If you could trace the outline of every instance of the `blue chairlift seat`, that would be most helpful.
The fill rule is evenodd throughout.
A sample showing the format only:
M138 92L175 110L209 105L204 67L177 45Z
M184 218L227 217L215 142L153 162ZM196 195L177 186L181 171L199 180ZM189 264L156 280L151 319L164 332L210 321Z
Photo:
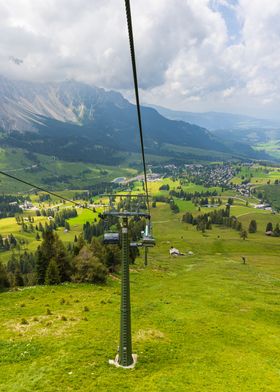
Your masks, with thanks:
M108 233L104 233L103 239L103 243L108 245L109 244L119 244L120 242L120 236L118 232L106 232Z

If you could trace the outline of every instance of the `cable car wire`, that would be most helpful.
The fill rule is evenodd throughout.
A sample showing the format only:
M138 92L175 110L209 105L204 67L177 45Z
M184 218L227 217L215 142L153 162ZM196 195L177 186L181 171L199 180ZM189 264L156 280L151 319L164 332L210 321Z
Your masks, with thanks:
M60 194L55 193L43 188L26 181L14 176L2 171L0 171L0 174L24 184L32 187L49 194L59 198L60 199L71 203L79 207L93 211L92 209L81 205L81 204L65 197L58 195Z
M147 207L150 215L150 208L148 188L147 175L145 155L142 124L141 113L138 86L137 73L135 53L134 44L133 32L132 23L132 19L130 5L130 0L125 0L127 23L129 39L130 49L132 68L133 72L134 86L136 101L137 113L140 136L141 148L143 166L144 174L145 189L147 201Z

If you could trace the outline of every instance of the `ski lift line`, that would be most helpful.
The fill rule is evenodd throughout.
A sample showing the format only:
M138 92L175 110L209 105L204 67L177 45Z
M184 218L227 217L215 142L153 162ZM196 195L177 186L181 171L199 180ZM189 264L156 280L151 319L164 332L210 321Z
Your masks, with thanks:
M26 181L21 179L2 171L0 171L0 174L24 184L32 187L51 195L56 197L60 199L71 203L79 207L93 211L93 210L87 207L83 206L79 203L72 200L59 195L59 194L49 191L48 190L38 186Z
M148 188L147 174L146 165L144 145L143 136L142 122L141 117L141 110L140 106L139 95L137 75L136 61L135 54L134 43L132 23L132 19L130 5L130 0L125 0L125 4L127 21L130 49L132 67L134 83L134 88L135 92L136 102L138 121L140 135L141 149L143 166L144 174L145 185L145 189L147 200L147 206L150 214L150 208Z

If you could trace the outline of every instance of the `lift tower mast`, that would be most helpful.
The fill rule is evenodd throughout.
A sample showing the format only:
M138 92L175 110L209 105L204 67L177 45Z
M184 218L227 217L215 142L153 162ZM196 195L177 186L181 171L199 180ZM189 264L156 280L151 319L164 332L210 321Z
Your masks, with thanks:
M121 237L122 250L121 271L122 275L121 286L121 304L120 327L120 335L119 358L119 363L122 366L129 366L133 364L132 350L131 331L131 315L130 292L129 265L129 250L128 227L128 218L124 217L122 220Z
M121 253L122 257L121 262L121 296L120 319L120 339L119 352L114 361L110 361L110 363L120 367L129 368L133 367L135 365L137 357L132 351L131 322L130 284L129 267L129 247L131 246L128 233L128 222L130 217L141 217L150 220L150 214L143 212L133 212L125 211L121 212L115 211L109 211L99 215L103 219L109 216L112 216L120 218L122 222L121 235ZM148 229L143 232L143 239L134 245L141 247L151 247L155 245L155 241ZM116 233L107 233L106 239L106 243L116 243ZM150 223L147 227L150 228ZM110 236L112 237L110 242Z

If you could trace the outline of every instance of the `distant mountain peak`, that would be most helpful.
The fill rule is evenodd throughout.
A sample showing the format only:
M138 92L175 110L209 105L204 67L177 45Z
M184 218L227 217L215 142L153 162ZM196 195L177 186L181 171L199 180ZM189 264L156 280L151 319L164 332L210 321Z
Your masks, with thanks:
M103 89L73 80L69 80L58 83L40 83L10 80L0 75L0 126L7 131L13 130L20 131L35 131L38 120L37 116L42 116L62 122L67 122L79 125L85 122L94 121L94 115L95 107L99 107L109 102L113 103L121 107L125 107L128 103L121 94L113 91L108 92Z

